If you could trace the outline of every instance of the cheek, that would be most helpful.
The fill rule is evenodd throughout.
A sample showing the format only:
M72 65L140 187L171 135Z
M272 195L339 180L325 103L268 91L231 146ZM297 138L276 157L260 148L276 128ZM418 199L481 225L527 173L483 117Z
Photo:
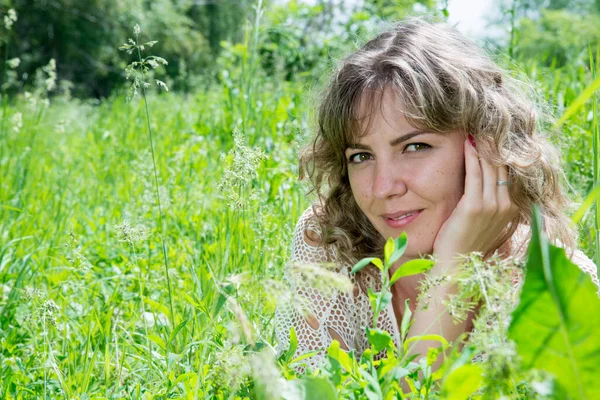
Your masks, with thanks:
M444 196L446 205L451 208L454 209L457 204L460 200L464 193L465 170L464 161L464 157L449 160L444 169L440 170L440 175L441 182L445 182L444 189Z
M362 174L354 172L356 173L349 174L349 181L351 190L355 200L358 205L362 208L362 204L365 202L368 197L370 192L370 188L368 186L368 179Z

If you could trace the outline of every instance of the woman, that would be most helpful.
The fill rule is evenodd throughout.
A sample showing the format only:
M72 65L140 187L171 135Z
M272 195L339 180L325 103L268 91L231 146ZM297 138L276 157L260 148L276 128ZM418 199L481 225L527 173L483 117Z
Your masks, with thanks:
M400 24L365 44L362 48L345 59L330 81L320 106L316 136L301 156L301 168L309 174L320 201L305 212L297 225L291 261L299 266L333 262L337 272L348 277L354 285L353 291L327 293L302 279L292 279L295 291L307 300L308 313L302 313L291 307L280 307L277 318L277 331L281 352L289 346L289 328L294 326L298 341L297 355L312 351L320 352L307 360L308 366L318 367L332 339L338 340L343 348L356 350L359 355L369 346L363 330L373 318L366 288L380 286L375 272L367 268L355 276L350 271L355 262L365 257L381 257L386 239L408 233L408 248L391 272L407 260L432 254L438 262L429 273L432 277L449 275L456 267L457 256L475 251L488 255L498 252L502 257L522 257L529 241L530 215L533 203L541 206L547 236L569 249L575 249L576 235L565 212L569 203L560 185L560 169L556 150L538 129L538 117L532 103L525 97L517 82L509 77L476 46L451 27L415 19ZM469 321L455 324L439 301L425 309L417 303L419 277L405 277L392 286L392 304L380 315L377 326L397 336L405 300L409 299L415 321L408 336L437 333L452 341L469 329ZM595 264L579 251L571 251L572 259L598 283ZM432 288L425 298L442 299L456 290L450 283ZM414 352L424 354L430 343L418 342Z

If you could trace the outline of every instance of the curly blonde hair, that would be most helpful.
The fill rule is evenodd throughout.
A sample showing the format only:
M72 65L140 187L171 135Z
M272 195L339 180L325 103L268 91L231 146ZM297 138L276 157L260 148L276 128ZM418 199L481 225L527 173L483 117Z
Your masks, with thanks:
M499 240L497 248L511 238L520 224L530 225L532 204L540 204L546 231L551 240L561 242L566 248L575 248L576 234L565 212L570 203L561 184L563 176L557 149L549 142L540 116L547 117L547 113L538 113L527 86L508 75L477 46L452 27L415 18L407 20L382 33L342 61L326 87L318 111L318 124L313 141L300 153L300 178L308 174L312 184L312 191L318 195L321 204L314 211L321 228L323 245L335 244L343 261L354 263L363 257L381 256L384 240L355 202L349 182L345 149L367 131L373 112L359 115L361 101L372 108L380 106L384 89L392 89L408 122L416 128L438 132L460 131L475 137L479 155L495 166L507 165L509 170L511 198L520 211ZM531 239L529 234L521 244L521 249Z

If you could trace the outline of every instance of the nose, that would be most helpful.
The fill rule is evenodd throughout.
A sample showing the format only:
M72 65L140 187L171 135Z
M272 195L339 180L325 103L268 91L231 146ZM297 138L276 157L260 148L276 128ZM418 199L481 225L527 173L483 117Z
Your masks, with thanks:
M393 196L402 195L407 192L406 180L399 168L390 163L386 163L378 162L375 169L375 173L372 190L374 197L381 199L385 199Z

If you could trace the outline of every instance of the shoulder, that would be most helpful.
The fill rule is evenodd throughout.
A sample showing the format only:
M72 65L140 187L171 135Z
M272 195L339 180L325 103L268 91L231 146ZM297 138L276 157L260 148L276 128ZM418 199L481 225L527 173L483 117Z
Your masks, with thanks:
M312 263L332 262L332 256L322 243L322 232L319 223L315 214L319 210L314 206L309 206L303 213L297 222L294 234L292 249L292 261L298 261Z
M576 250L571 257L571 261L577 265L582 271L590 275L591 278L594 283L599 289L600 294L600 284L597 273L597 268L594 262L588 257L580 250Z
M599 295L600 293L600 284L595 263L580 250L571 251L565 250L571 261L578 266L581 270L589 275L596 286L599 287ZM511 254L515 255L518 258L525 258L531 235L530 228L529 226L523 224L519 225L512 238L511 247ZM562 243L557 243L558 245L562 247Z

